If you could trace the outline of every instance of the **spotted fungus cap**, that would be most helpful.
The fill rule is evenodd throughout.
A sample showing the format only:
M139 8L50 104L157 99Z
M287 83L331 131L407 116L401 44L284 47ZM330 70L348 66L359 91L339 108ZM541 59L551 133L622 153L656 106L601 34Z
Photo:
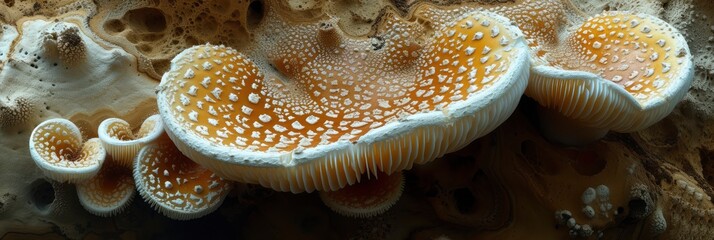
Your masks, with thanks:
M683 98L691 84L693 73L692 57L686 42L676 28L657 18L649 15L623 12L606 12L587 20L557 48L551 50L544 58L546 62L542 62L533 67L532 74L526 93L546 108L559 113L583 127L621 132L632 132L648 127L668 115L679 101ZM555 125L554 130L563 129Z
M195 46L182 52L173 59L170 70L163 76L158 93L158 105L168 133L179 149L190 158L228 179L257 184L277 190L297 192L320 190L336 190L354 183L366 172L390 174L428 161L459 148L494 129L513 112L526 86L529 66L527 48L519 30L502 17L488 12L470 12L453 21L436 26L437 31L421 44L408 37L416 32L394 20L385 25L390 26L379 40L349 39L334 25L318 24L295 27L273 48L267 50L270 63L255 61L229 47L210 45Z
M400 170L389 175L381 173L368 179L364 179L359 183L345 187L336 191L322 191L319 193L322 200L329 208L338 213L345 216L368 218L383 213L393 206L400 199L404 186L404 178Z
M209 170L195 163L182 154L168 138L164 136L155 142L144 147L140 151L134 164L133 174L137 189L142 197L156 209L164 215L173 219L184 220L199 218L212 212L219 207L230 190L232 186L230 182L222 179Z
M121 119L115 118L111 118L104 120L99 126L98 131L98 135L108 153L119 163L126 166L130 166L139 150L144 146L157 139L163 132L163 124L159 115L152 115L143 122L137 133L133 133L130 124Z
M29 142L29 147L31 155L36 164L43 172L47 177L60 182L70 182L74 183L83 180L89 179L98 173L105 159L106 153L99 139L94 137L83 143L82 135L78 127L69 120L57 118L44 121L35 128L32 133Z
M86 210L95 215L106 217L114 216L126 208L131 202L136 192L131 170L121 165L108 156L97 175L88 180L82 181L76 184L76 191L81 204Z

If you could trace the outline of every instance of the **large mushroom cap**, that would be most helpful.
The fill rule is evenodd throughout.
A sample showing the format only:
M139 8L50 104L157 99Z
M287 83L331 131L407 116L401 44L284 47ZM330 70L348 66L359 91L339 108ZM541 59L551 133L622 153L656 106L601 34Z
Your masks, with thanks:
M404 178L401 171L389 175L381 173L368 179L363 179L362 182L331 192L320 191L320 196L323 201L329 208L338 213L345 216L367 218L383 213L393 206L398 201L402 194L404 187Z
M209 170L195 163L179 152L171 141L165 136L153 143L148 145L141 149L135 160L133 173L137 188L141 196L162 214L173 219L184 220L199 218L212 212L219 207L232 187L231 183L217 176Z
M137 132L133 133L130 124L123 120L118 118L110 118L101 122L98 129L98 136L102 141L105 148L109 154L119 163L126 166L130 166L135 156L142 147L157 139L163 132L163 124L159 115L152 115L145 120Z
M136 193L132 174L130 169L123 166L109 157L102 166L98 174L90 179L76 184L77 194L81 204L86 210L95 215L107 217L118 214L128 206Z
M544 107L554 110L586 127L607 129L619 132L632 132L648 127L668 115L687 92L693 77L693 69L692 58L685 40L673 26L653 16L623 12L606 12L586 20L574 33L567 36L562 44L550 49L543 57L543 61L533 68L531 79L526 94L536 100Z
M29 147L31 155L36 164L43 172L47 177L60 182L72 182L72 183L91 178L98 173L105 159L106 153L99 139L93 138L83 143L82 135L78 127L73 123L68 120L56 118L44 121L37 126L31 134L29 142Z
M278 190L297 192L317 190L336 190L353 183L366 171L391 173L409 168L415 163L425 163L443 154L457 149L494 129L512 113L525 87L528 69L528 52L521 33L504 18L488 12L470 12L449 22L435 24L436 33L419 44L409 37L417 31L393 18L386 19L387 29L381 40L348 39L335 26L324 24L293 26L285 31L286 36L275 36L270 39L280 39L275 48L268 49L269 62L252 60L229 47L209 45L196 46L186 50L174 58L170 71L165 74L159 87L158 105L168 133L182 152L195 161L232 180L258 184Z

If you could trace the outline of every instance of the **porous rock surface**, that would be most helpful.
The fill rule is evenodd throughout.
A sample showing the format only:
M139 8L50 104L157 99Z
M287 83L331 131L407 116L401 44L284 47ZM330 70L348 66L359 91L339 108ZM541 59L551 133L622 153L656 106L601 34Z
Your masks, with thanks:
M622 2L571 0L572 4L584 14L593 15L603 10L631 10L655 15L671 23L683 33L694 55L696 70L694 83L688 94L671 115L650 128L631 134L610 134L603 140L581 148L564 147L544 140L537 128L533 101L525 97L514 115L492 133L461 150L406 172L407 184L403 198L386 214L367 220L358 220L337 216L322 204L316 194L279 193L256 186L238 184L217 212L196 220L177 222L163 217L142 201L136 201L123 213L110 219L92 216L80 206L73 185L57 183L43 177L30 158L27 143L32 128L47 118L64 117L78 124L86 138L95 137L97 127L104 118L119 117L138 127L140 121L156 112L154 89L172 58L185 48L207 42L228 45L247 52L253 31L262 21L269 8L296 22L335 18L341 30L353 38L373 36L381 17L387 8L409 19L410 10L425 1L407 0L347 0L343 1L291 0L278 3L270 1L86 1L58 0L32 3L25 1L3 1L0 8L0 238L98 238L118 236L126 238L188 237L198 228L209 230L213 236L240 236L245 238L466 239L526 239L535 235L547 239L577 238L592 239L701 239L712 235L714 212L714 76L714 6L706 0L646 0ZM436 6L495 5L513 1L486 1L428 1Z

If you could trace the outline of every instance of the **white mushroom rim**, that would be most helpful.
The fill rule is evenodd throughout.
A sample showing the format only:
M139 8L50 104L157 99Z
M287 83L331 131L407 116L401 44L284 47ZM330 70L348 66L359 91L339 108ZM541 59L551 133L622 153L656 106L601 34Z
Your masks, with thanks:
M580 70L567 70L547 65L539 60L533 62L532 76L525 94L538 100L542 105L559 111L567 117L578 120L586 127L603 128L619 132L631 132L643 129L666 117L686 94L692 82L694 72L691 52L683 36L678 31L672 31L673 45L666 46L674 53L683 56L666 56L678 59L679 66L677 71L669 78L664 90L659 91L657 95L649 96L643 102L616 83L597 74ZM644 14L635 14L634 16L645 19L667 30L677 29L661 19ZM545 90L555 86L573 91L568 92L569 96L547 96L552 92ZM598 15L605 17L629 13L613 11ZM592 101L585 110L579 105L587 101ZM577 91L584 91L581 96L574 93ZM564 104L563 101L573 101L573 104Z
M108 118L101 122L99 126L98 137L106 144L117 146L132 146L138 144L145 144L153 141L157 139L163 132L163 125L159 114L148 117L143 123L140 132L144 133L142 134L140 133L136 138L128 139L117 139L116 136L110 136L108 130L111 124L116 123L120 123L126 126L130 126L127 122L121 119L117 118ZM144 130L144 124L151 124L149 129ZM131 131L131 129L127 129L127 131ZM140 148L136 150L138 151Z
M442 135L445 130L452 131L464 130L447 129L454 126L469 126L467 130L471 135L458 135L455 140L461 140L446 147L427 154L421 163L432 160L439 156L462 147L478 137L485 135L503 122L514 110L527 84L529 68L529 51L522 34L518 28L510 24L508 19L490 12L479 12L477 13L500 21L504 30L508 30L512 41L508 43L510 64L493 83L483 90L470 94L466 99L455 101L441 109L425 112L421 112L402 117L397 121L390 122L370 131L359 137L357 141L342 140L310 148L300 148L284 152L268 152L243 150L210 142L190 131L181 127L180 123L172 115L169 100L174 92L165 86L174 78L169 73L176 72L186 62L185 58L194 54L200 46L195 46L182 52L172 60L171 69L163 76L157 96L159 112L163 119L168 134L186 156L224 176L229 175L222 164L270 168L287 168L309 163L338 155L351 155L357 157L367 157L359 151L372 148L388 140L402 140L408 137L409 133L419 130L429 131L433 128ZM274 182L249 176L225 177L234 180L239 179L251 183L259 182L265 186L276 187ZM290 184L291 191L300 191L303 186L295 188ZM385 172L389 173L402 169L386 169ZM474 13L468 13L454 22L467 17ZM412 153L410 158L415 158L419 153ZM356 168L356 160L349 163ZM284 190L288 188L281 184L280 189ZM490 122L480 121L488 118ZM332 190L339 189L330 185ZM426 139L427 143L434 139ZM405 167L411 168L411 164ZM338 185L344 186L344 182Z
M130 205L136 193L132 174L130 169L125 169L117 163L114 164L107 162L96 176L88 180L83 181L76 184L76 192L81 205L89 212L95 215L103 217L109 217L119 214ZM119 173L115 171L126 171ZM112 159L106 160L111 161Z
M75 124L65 119L57 118L44 121L37 126L31 134L29 141L29 148L31 156L36 164L48 177L61 182L67 181L72 182L79 180L90 178L98 173L106 157L106 153L98 139L94 138L84 143L80 131ZM90 155L84 156L85 145L93 149L88 149ZM53 151L42 153L38 152L43 148L47 151ZM60 144L67 145L58 147L54 145ZM57 139L57 137L63 137L66 139ZM52 158L47 160L46 156ZM60 134L56 136L52 134Z
M130 124L123 120L118 118L108 118L101 122L98 128L98 136L101 140L107 152L117 161L123 165L129 166L140 149L144 146L158 139L163 133L163 123L160 116L156 114L145 119L137 133L133 132Z
M188 220L198 218L211 213L220 207L232 186L230 182L221 179L211 172L181 155L167 138L165 142L149 144L142 148L138 154L133 164L133 177L138 191L144 200L163 215L178 220Z

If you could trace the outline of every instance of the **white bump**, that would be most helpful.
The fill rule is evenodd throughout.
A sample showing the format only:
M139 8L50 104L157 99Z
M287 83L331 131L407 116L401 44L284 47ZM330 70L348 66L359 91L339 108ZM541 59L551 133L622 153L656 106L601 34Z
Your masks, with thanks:
M319 119L320 118L312 115L311 115L306 118L306 122L309 124L315 124Z
M491 28L491 37L494 38L498 36L500 32L499 28L497 27L493 27L495 28Z
M216 126L218 125L218 121L216 119L210 118L208 120L209 124L213 125L211 126Z
M633 19L630 23L632 28L633 28L639 25L639 21Z
M189 86L189 91L187 92L189 95L196 96L197 94L197 90L199 89L195 86L191 86L190 88Z
M209 84L211 83L211 81L210 77L206 77L202 80L201 84L203 87L207 89Z
M212 67L213 67L211 63L206 61L207 62L204 62L202 66L203 68L203 70L207 71L212 69Z
M595 41L592 46L593 46L593 48L597 49L601 48L602 44L598 41Z
M182 105L186 106L190 104L190 99L186 96L183 94L181 94L180 97L180 101L182 104Z
M473 35L475 36L471 39L474 40L481 40L483 37L483 33L481 32L477 32Z
M469 72L469 80L475 79L477 73L477 69L475 67L473 70Z
M270 122L272 118L268 115L266 114L262 114L259 116L259 120L265 123Z
M304 127L300 122L296 121L294 121L291 125L294 129L299 130L303 129Z
M241 109L244 114L249 115L252 113L253 109L251 108L246 106L242 106Z
M194 71L190 68L188 69L187 69L183 77L186 79L190 79L194 77L195 75Z
M665 43L666 43L665 40L661 39L660 39L656 42L660 47L664 47Z
M473 27L473 23L470 21L465 21L462 27L467 29L471 29L469 28Z
M448 37L452 37L455 33L455 30L450 30L449 31L448 30L446 34Z
M250 93L248 97L248 99L251 103L256 104L259 102L260 98L260 96L259 95L254 93Z
M276 124L273 126L273 130L274 129L278 132L284 132L288 129L282 126L283 125Z
M671 68L671 65L668 63L663 62L662 65L662 72L665 73L669 72Z
M508 45L509 41L505 36L503 37L499 40L499 42L501 46L505 46Z
M475 48L471 47L467 47L465 50L466 55L468 56L472 55L475 50Z
M221 99L220 96L221 92L222 94L222 89L218 88L216 88L210 92L212 93L212 94L215 98L220 100Z
M628 77L629 79L633 79L634 78L638 75L639 75L639 71L633 70L635 71L632 71L630 75Z
M651 55L650 56L650 60L653 61L657 60L658 58L658 54L659 53L655 52Z
M485 55L489 53L491 49L492 48L487 47L489 46L484 46L482 53L482 55Z
M458 69L458 74L460 74L466 71L468 69L463 66L460 66Z
M190 120L195 121L193 122L197 122L198 121L197 116L198 118L198 113L195 111L191 111L188 115Z
M654 73L654 69L652 68L646 68L644 75L645 77L649 77L653 75Z

